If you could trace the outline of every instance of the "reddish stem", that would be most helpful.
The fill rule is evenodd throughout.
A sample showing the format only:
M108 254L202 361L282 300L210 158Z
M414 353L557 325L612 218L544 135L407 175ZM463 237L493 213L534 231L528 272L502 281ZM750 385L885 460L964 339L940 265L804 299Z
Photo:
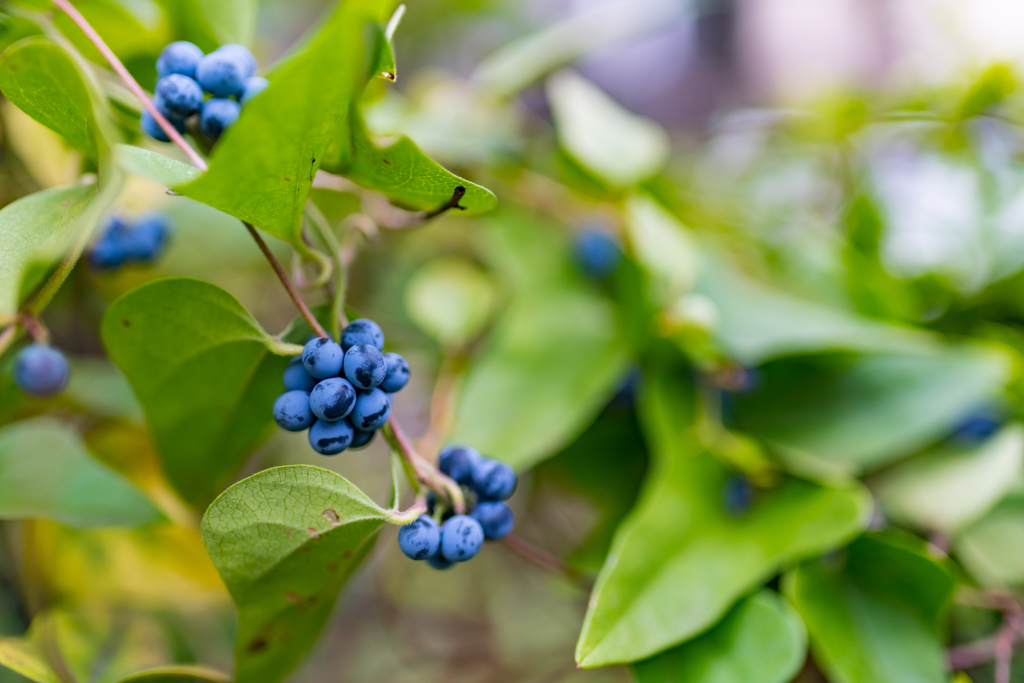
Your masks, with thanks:
M296 307L315 333L321 337L329 336L313 315L303 300L289 277L279 262L271 251L254 226L247 222L243 223L274 270Z
M525 559L545 570L565 577L589 590L590 586L586 585L580 573L557 557L535 546L518 536L510 535L504 538L504 544L511 550Z

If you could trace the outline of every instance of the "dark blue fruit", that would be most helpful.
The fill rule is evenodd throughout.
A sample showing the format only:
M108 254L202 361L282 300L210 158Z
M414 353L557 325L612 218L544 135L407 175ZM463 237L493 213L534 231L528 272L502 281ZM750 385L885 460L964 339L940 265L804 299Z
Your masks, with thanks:
M314 418L310 408L309 393L299 390L294 390L286 392L278 397L274 404L273 413L275 420L280 427L291 432L297 432L307 429L313 424Z
M166 217L160 214L151 214L142 218L128 233L124 239L124 247L129 257L143 261L150 261L156 258L161 252L166 243L169 232L169 223Z
M370 443L373 439L377 431L367 431L358 429L354 429L354 433L353 440L349 448L354 449L362 448Z
M160 79L156 87L156 94L166 111L171 114L181 118L186 118L197 112L203 105L203 93L198 83L190 77L179 74L171 74ZM165 111L158 106L162 114Z
M244 57L239 55L236 51L219 49L202 58L196 68L196 79L202 88L216 97L223 98L238 96L243 92L246 79L251 76L250 65Z
M269 86L269 81L265 78L257 76L251 76L246 80L243 92L239 100L242 107L246 106L252 99L258 95Z
M140 119L140 125L144 133L154 139L163 142L170 142L170 138L160 126L151 113L147 110L143 110ZM166 117L179 133L183 133L185 129L184 122L176 117ZM154 100L154 104L157 104L157 100Z
M383 349L384 341L384 336L380 327L374 321L367 319L358 319L351 322L342 333L340 341L343 349L347 351L351 347L358 344L367 344L373 346L379 350Z
M301 357L296 357L290 360L283 374L283 381L286 390L300 390L311 392L318 382L316 378L311 377L306 371L302 363Z
M398 540L400 548L407 557L414 560L424 560L437 554L440 543L440 530L436 522L429 516L421 515L417 520L401 527L398 533Z
M310 407L314 415L321 420L333 422L343 419L351 413L356 402L356 392L349 382L339 377L332 377L320 381L310 393Z
M458 483L468 485L472 483L474 470L478 464L482 462L482 458L476 450L470 447L454 445L446 447L439 453L438 466L443 473Z
M386 369L386 373L384 379L379 386L384 392L393 393L399 391L406 385L409 379L410 371L408 364L402 356L396 353L390 352L384 354Z
M26 394L37 397L47 397L55 395L65 388L69 379L69 368L64 355L58 350L46 345L36 343L25 347L17 354L14 370L14 379L17 386Z
M1000 411L993 406L984 406L967 415L955 428L952 437L957 442L968 445L977 445L995 433L1002 425L1004 417Z
M574 244L574 254L578 264L585 274L595 279L604 279L611 275L617 268L622 258L622 252L616 241L609 235L601 231L590 229L585 229L577 233Z
M302 362L307 374L317 379L323 379L340 375L344 354L340 346L332 340L326 337L318 337L312 339L305 344L302 354Z
M225 44L215 51L238 60L243 66L245 70L246 78L254 76L257 68L257 61L251 51L242 45L238 44Z
M309 430L309 441L314 450L323 455L332 455L342 452L353 442L353 428L347 421L329 422L317 419Z
M391 405L387 394L377 388L365 392L359 392L350 416L350 421L355 428L365 431L371 431L382 427L387 421L390 415Z
M733 475L726 480L722 494L723 506L728 516L739 517L746 513L753 504L756 492L754 487L747 478L737 475Z
M479 503L470 515L480 523L486 540L491 541L501 540L511 532L514 525L514 516L511 508L503 502L493 502L485 501Z
M453 566L454 562L448 560L443 557L439 551L437 554L428 558L427 563L433 568L439 570L444 570Z
M165 47L157 59L156 66L158 76L162 77L172 74L180 74L194 79L197 65L204 55L201 49L189 41L178 41L169 44Z
M359 343L348 348L344 356L344 375L352 383L355 388L366 391L378 386L384 379L386 375L386 364L382 353L374 346Z
M236 122L240 114L240 105L233 100L222 98L209 99L203 106L200 121L200 130L207 137L216 141L226 129Z
M484 533L479 522L471 517L464 515L455 515L443 524L441 531L440 554L446 559L453 562L464 562L475 556L481 548L484 538Z
M481 500L495 501L504 500L511 496L517 485L517 478L513 469L507 464L494 460L485 459L474 468L472 486L477 493Z

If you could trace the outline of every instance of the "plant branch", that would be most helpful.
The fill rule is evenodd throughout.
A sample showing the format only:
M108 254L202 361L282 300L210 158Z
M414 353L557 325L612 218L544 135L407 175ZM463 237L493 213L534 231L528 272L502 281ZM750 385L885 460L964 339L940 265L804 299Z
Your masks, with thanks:
M411 507L404 511L390 510L385 511L386 517L390 523L397 525L405 525L413 522L426 512L427 506L424 501L418 499Z
M535 546L518 536L509 534L503 541L506 547L528 561L549 572L560 575L587 590L592 588L579 571L571 567L559 558Z
M430 407L430 420L426 431L418 442L418 446L421 451L428 453L435 453L439 450L440 442L448 432L454 419L454 408L459 392L461 380L461 375L465 365L465 358L460 355L446 355L442 360L431 398Z
M418 482L437 492L445 495L451 503L453 508L457 514L464 514L466 510L465 498L459 485L441 472L431 463L420 456L415 450L393 416L382 429L385 438L403 461L413 472Z
M346 291L347 276L345 264L342 258L341 247L326 217L312 201L306 201L306 212L311 222L316 228L319 235L330 253L334 271L334 290L332 296L330 327L335 339L340 335L340 327L346 326L348 322L344 312L344 302Z

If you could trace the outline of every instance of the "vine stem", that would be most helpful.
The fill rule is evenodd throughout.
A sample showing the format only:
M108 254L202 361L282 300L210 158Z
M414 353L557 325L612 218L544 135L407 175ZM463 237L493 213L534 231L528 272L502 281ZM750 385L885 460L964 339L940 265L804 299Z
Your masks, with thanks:
M581 574L576 570L569 566L559 558L533 545L520 537L510 534L504 538L503 542L506 547L528 561L549 572L560 575L588 590L591 588L584 580Z
M247 222L242 222L272 267L298 310L314 332L321 337L328 337L327 333L317 320L303 300L296 288L276 257L271 251L254 226Z
M395 418L391 417L388 422L382 430L385 437L397 453L414 473L417 479L432 489L446 494L457 514L464 514L466 510L465 498L459 485L441 472L431 463L418 454L406 436Z

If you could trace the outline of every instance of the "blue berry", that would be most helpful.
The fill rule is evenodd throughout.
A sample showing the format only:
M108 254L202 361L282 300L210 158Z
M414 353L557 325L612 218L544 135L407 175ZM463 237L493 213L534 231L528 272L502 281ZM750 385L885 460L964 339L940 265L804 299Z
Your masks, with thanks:
M383 355L376 347L366 344L356 344L347 349L344 356L344 375L352 383L355 388L366 391L378 386L384 379L386 375L386 365Z
M333 422L343 419L351 413L356 402L356 392L349 382L339 377L332 377L320 381L310 394L310 407L313 413L321 420Z
M415 560L425 560L437 554L440 543L440 530L436 522L429 516L421 515L417 520L401 527L398 533L398 540L401 551L409 558Z
M401 355L391 352L383 354L386 367L386 373L382 382L380 383L379 388L388 393L393 393L398 391L405 387L409 379L410 371L408 363Z
M463 446L448 446L441 451L438 458L438 468L446 475L458 483L468 485L472 483L474 469L483 461L480 455L474 448Z
M316 420L309 431L309 441L314 450L323 455L333 455L344 451L352 442L354 434L352 426L345 420L334 422L329 422L322 420Z
M437 570L444 570L453 566L454 562L448 560L442 556L439 551L437 554L428 558L427 563L433 568Z
M221 98L209 99L203 106L200 118L200 130L207 137L215 141L219 139L223 132L237 121L240 113L240 105L233 100Z
M93 267L97 269L111 269L119 266L127 259L127 254L122 246L114 240L105 238L97 242L93 247L89 255L90 262Z
M513 469L507 464L494 460L485 459L474 468L472 485L481 500L497 501L506 499L511 496L517 485L517 478Z
M574 254L578 264L585 274L595 279L604 279L611 275L617 268L621 260L622 254L620 247L612 237L601 231L590 229L584 229L577 234L574 245Z
M226 44L217 49L216 52L224 54L238 60L244 66L246 78L254 76L257 69L257 61L251 51L243 45L237 44Z
M251 76L246 80L243 92L240 98L240 104L243 108L255 97L268 87L269 81L265 78L257 76Z
M480 523L486 541L499 541L511 532L514 524L514 516L511 508L503 502L493 502L485 501L478 504L470 515Z
M167 218L159 214L152 214L140 220L124 239L124 247L128 255L132 258L144 261L150 261L157 257L165 245L169 229Z
M26 394L37 397L47 397L55 395L65 388L69 379L69 367L64 355L58 350L43 344L34 343L22 349L17 355L14 370L14 379L17 386Z
M387 394L376 388L366 392L360 392L356 399L354 408L351 413L350 420L355 428L365 431L371 431L382 427L387 421L390 415L391 405Z
M364 344L373 346L380 351L384 345L384 336L380 327L374 321L367 319L358 319L351 322L342 333L340 340L342 348L347 352L353 345Z
M1002 426L1003 416L994 406L985 406L970 413L955 427L953 435L954 440L963 444L974 445L981 443L993 434Z
M194 79L197 65L204 55L201 49L189 41L178 41L169 44L164 48L157 60L156 65L158 76L162 77L172 74L180 74Z
M753 504L756 491L750 481L741 476L733 475L725 483L722 494L725 511L729 516L736 517L743 515L750 509Z
M275 420L280 427L291 432L297 432L307 429L313 424L314 418L310 408L309 393L299 390L294 390L286 392L278 397L274 404L273 413Z
M471 517L464 515L455 515L443 524L441 531L440 554L446 559L453 562L464 562L475 556L481 548L484 538L484 532L479 522Z
M308 374L303 366L301 357L297 357L290 360L283 374L283 381L286 390L299 390L311 392L319 381Z
M316 337L305 343L302 354L302 362L307 374L317 379L323 379L334 376L338 376L341 372L344 355L340 346L332 340L326 337Z
M243 57L239 56L236 52L220 49L202 58L196 68L196 79L202 88L216 97L224 98L238 96L243 92L246 79L251 75L249 65Z
M168 113L181 118L185 118L197 112L203 105L203 93L198 83L190 77L179 74L171 74L160 79L156 87L156 94ZM163 114L165 109L158 108Z
M358 429L354 429L354 433L353 440L349 448L356 449L361 448L369 444L373 439L377 431L370 431Z
M140 119L140 126L145 134L158 141L165 142L170 142L170 138L160 126L151 113L147 110L143 110ZM179 133L183 133L185 129L183 121L175 117L167 117L165 117ZM154 104L157 104L157 100L154 100Z

